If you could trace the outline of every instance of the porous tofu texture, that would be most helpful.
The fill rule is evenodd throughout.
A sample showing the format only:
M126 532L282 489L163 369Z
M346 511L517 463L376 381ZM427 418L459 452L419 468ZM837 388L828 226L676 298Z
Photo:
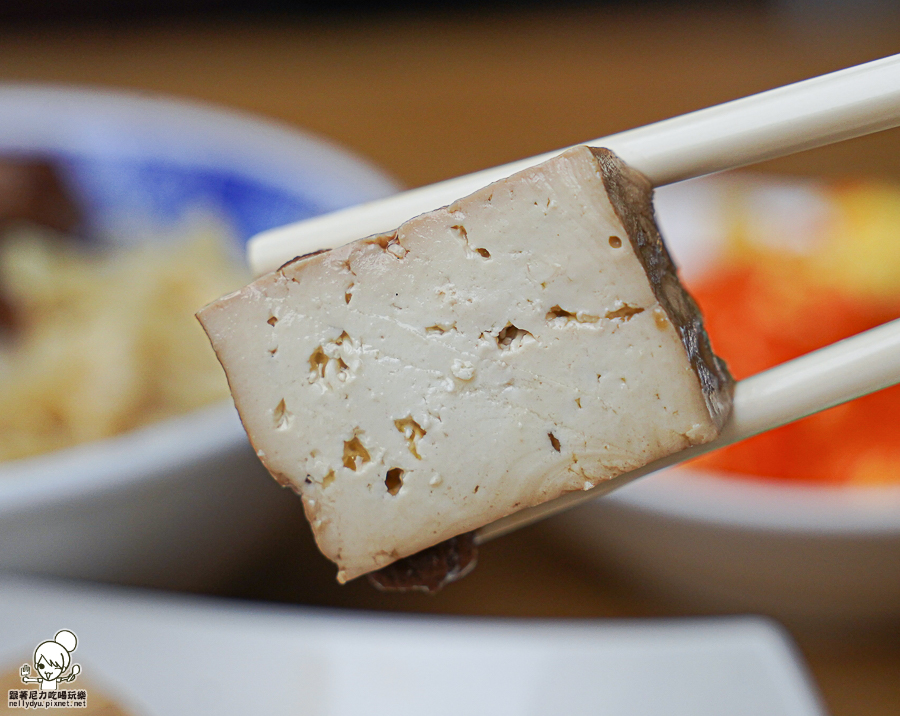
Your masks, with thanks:
M297 259L198 313L227 374L235 402L258 455L277 480L300 493L320 550L337 564L343 582L515 511L597 483L717 435L730 406L731 382L723 366L710 352L692 302L672 278L675 273L661 244L648 250L637 234L653 226L649 183L606 151L581 147L483 189L446 207L410 220L393 233L364 239L337 249ZM688 321L672 307L671 292L688 307Z

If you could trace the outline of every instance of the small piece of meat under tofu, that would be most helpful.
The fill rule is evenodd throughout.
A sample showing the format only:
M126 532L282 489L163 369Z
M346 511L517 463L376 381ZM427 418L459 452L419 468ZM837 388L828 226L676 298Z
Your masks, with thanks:
M406 222L397 231L298 259L206 307L198 315L225 369L240 416L259 457L276 479L300 493L320 550L339 566L338 581L349 580L518 510L597 483L716 436L730 411L733 382L722 362L711 351L696 305L683 289L653 220L651 183L607 150L577 147L444 207Z

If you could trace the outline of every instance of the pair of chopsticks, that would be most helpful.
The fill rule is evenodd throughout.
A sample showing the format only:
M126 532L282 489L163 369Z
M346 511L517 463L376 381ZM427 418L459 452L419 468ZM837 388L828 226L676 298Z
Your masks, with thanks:
M610 148L628 164L644 173L657 186L742 166L900 126L900 55L896 55L595 140L586 144ZM475 539L481 543L606 493L641 476L731 444L861 396L900 383L900 319L740 381L736 386L732 415L717 440L682 451L601 484L588 491L568 494L552 501L513 514L479 529ZM420 188L260 234L248 246L249 259L255 276L273 270L296 256L341 245L364 236L393 229L414 216L448 204L487 185L559 154L559 150Z

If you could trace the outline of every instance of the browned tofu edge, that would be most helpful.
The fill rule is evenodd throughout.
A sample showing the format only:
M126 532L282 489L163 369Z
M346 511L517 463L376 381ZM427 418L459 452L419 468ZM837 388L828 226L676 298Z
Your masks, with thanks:
M663 241L655 220L652 184L646 176L626 164L610 149L590 147L591 151L599 165L600 173L614 209L627 232L630 241L649 279L656 298L679 333L690 363L698 378L710 415L719 431L730 414L735 382L724 361L713 353L699 307L680 282L675 265Z

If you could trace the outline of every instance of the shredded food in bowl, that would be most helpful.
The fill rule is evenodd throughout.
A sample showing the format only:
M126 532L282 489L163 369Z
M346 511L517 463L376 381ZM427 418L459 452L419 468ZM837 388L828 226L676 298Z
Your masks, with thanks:
M900 317L900 186L861 181L817 189L824 209L816 212L817 219L801 241L777 240L753 217L759 208L736 194L730 208L731 225L724 260L689 287L702 308L715 351L724 357L736 378L741 379L831 343ZM892 387L700 458L692 465L737 475L832 484L900 484L900 386Z
M0 242L0 282L6 318L0 342L0 461L22 458L122 433L145 424L188 411L228 396L228 385L193 314L199 306L244 284L247 278L227 251L223 235L213 229L196 231L179 241L152 242L121 250L100 252L77 240L33 225L18 225L5 231Z

